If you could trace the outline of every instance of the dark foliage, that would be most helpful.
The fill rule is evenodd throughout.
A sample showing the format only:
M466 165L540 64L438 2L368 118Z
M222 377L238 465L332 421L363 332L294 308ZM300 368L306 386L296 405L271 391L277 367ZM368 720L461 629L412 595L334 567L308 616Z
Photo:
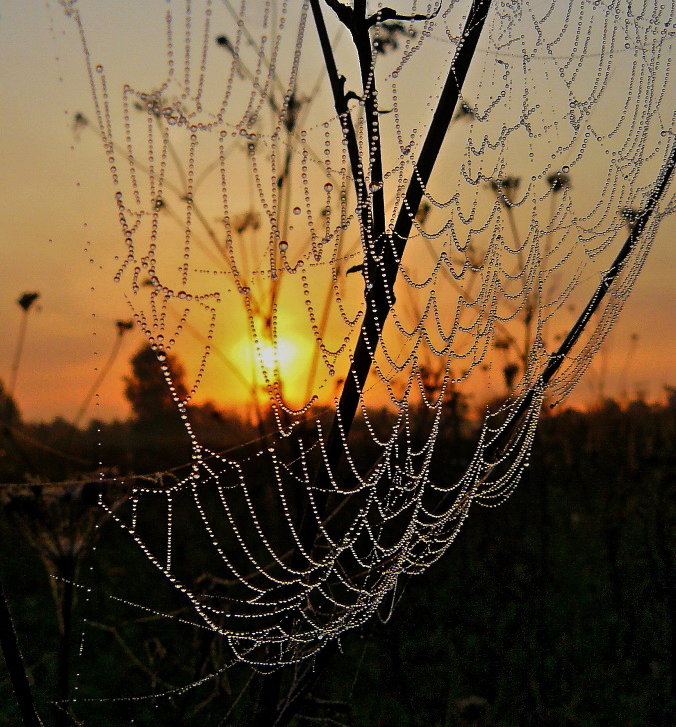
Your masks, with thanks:
M349 633L298 708L292 725L456 725L460 727L535 725L597 726L626 725L665 727L671 724L670 642L673 631L673 534L674 406L652 407L636 401L623 408L609 402L593 412L568 411L543 419L529 474L509 501L498 510L476 508L446 556L423 575L400 582L391 619L387 602L381 615L360 632ZM77 543L77 572L96 585L88 602L76 591L69 639L70 690L77 681L80 696L137 696L188 683L217 670L227 659L227 646L212 633L134 611L108 598L109 593L188 616L176 595L140 555L128 536L101 518L101 538L91 535L97 509L90 488L75 487L71 497L45 486L4 489L5 513L1 523L2 573L41 713L48 723L56 713L50 703L63 689L64 593L46 573L58 574L61 562L49 546ZM76 703L70 711L88 725L189 725L246 724L268 679L237 665L199 688L160 700ZM94 456L98 439L104 462L126 462L130 470L162 457L133 421L109 425L97 423L74 438L71 451L84 461ZM445 433L435 476L449 478L460 472L472 446L465 410L458 409L458 419ZM214 409L200 411L203 430L224 447L243 423ZM72 433L66 423L30 427L31 435L57 449ZM75 474L78 465L35 451L36 461L51 478ZM0 686L0 725L18 723L7 681ZM185 525L173 546L178 561L199 558L191 549L191 524ZM83 617L89 620L85 653L76 657ZM281 673L281 695L287 694L295 675L290 668ZM165 467L176 463L176 446L164 442ZM156 437L171 436L172 426L156 423ZM158 537L165 521L158 516ZM16 465L3 469L5 479Z

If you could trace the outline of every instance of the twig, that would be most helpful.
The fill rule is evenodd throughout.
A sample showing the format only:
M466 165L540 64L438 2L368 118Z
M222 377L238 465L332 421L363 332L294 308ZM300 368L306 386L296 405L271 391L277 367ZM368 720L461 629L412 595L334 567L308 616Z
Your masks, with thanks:
M647 224L670 181L676 162L676 146L673 147L644 209L639 213L627 239L609 268L604 274L599 285L566 337L554 354L550 355L548 362L534 385L528 390L511 416L509 424L491 443L484 453L485 460L489 460L499 454L510 441L514 431L514 426L528 410L537 393L549 383L564 362L566 356L577 342L584 331L592 316L597 310L622 270L627 259L634 249L636 243Z
M22 354L25 340L29 310L22 310L22 315L18 337L16 346L14 359L12 363L11 370L10 379L7 392L8 408L14 393Z
M397 217L392 237L384 248L381 266L382 284L374 285L367 291L365 317L328 438L326 449L326 468L320 476L325 480L341 459L344 448L343 440L348 436L384 324L394 303L393 290L399 267L412 227L413 222L445 137L490 7L491 0L473 0L463 32L462 41L458 46L418 159ZM312 0L313 10L319 0Z
M76 429L79 425L93 398L109 372L117 357L121 346L124 329L119 328L108 358L86 395L73 421L73 425Z
M37 713L13 624L6 597L0 580L0 643L18 705L24 727L42 727L42 723Z

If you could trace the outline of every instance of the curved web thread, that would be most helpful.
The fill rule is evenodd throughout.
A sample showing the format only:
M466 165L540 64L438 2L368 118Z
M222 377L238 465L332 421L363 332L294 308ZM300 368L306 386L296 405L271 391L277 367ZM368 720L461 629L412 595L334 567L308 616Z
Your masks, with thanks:
M673 9L646 2L639 13L620 3L417 3L370 10L359 0L348 6L341 3L169 3L163 19L163 67L148 65L147 79L114 81L115 65L97 65L85 37L87 6L68 2L65 9L80 30L94 100L95 116L76 120L99 134L109 163L123 245L115 275L172 388L168 354L194 361L192 386L184 398L171 388L194 448L190 475L176 483L139 487L131 493L129 507L109 512L206 625L226 638L237 659L261 666L297 662L372 616L404 575L423 571L450 546L474 503L493 507L510 495L527 465L542 402L549 396L557 404L577 383L622 309L662 219L674 204L666 199L673 130L668 108ZM229 392L265 436L265 446L240 454L216 455L201 444L191 428L189 407L216 366L223 366ZM435 465L461 396L488 390L501 402L487 411L474 453L453 478ZM150 533L145 513L159 510L166 523L162 540ZM438 111L461 85L463 92L432 135ZM189 542L192 558L177 560L174 542ZM426 155L431 144L437 156L429 166Z

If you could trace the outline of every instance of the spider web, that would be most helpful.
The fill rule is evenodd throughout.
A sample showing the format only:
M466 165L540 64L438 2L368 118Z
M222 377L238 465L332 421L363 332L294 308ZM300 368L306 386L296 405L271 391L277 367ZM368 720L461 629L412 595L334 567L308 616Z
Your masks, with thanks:
M203 2L158 4L147 47L163 51L131 79L123 62L98 63L96 44L89 45L87 2L62 3L81 38L94 104L92 119L80 114L75 122L98 133L109 168L121 240L111 247L120 288L165 374L194 450L189 475L136 486L123 508L101 503L190 607L197 622L226 640L236 660L267 668L301 661L370 618L391 597L401 576L423 572L448 549L474 504L494 507L510 495L527 465L542 402L559 403L578 382L619 314L641 269L661 221L674 207L666 193L673 145L670 62L674 7L651 2L491 3L478 2L396 3L376 16L360 47L339 17L347 5L318 3L349 111L337 112L314 3ZM258 443L224 455L208 450L192 431L189 408L215 369L226 393L263 435ZM423 179L421 154L442 91L477 23L484 26L431 176ZM474 454L454 473L436 466L458 404L468 393L497 401L486 410ZM360 334L369 355L368 376L357 389L356 417L346 416L341 394L357 375ZM166 357L173 354L191 362L192 380L186 397L177 392ZM408 206L411 179L423 189L420 205ZM189 539L191 558L176 558L174 542ZM396 280L392 282L387 260L396 262ZM400 236L402 218L411 232Z

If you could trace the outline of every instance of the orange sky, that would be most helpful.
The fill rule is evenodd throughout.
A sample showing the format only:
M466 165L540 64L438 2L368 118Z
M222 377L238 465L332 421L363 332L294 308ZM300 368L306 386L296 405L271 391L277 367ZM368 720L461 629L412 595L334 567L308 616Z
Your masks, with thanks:
M15 395L26 419L48 419L57 415L72 420L96 375L95 367L107 356L115 337L114 320L130 318L130 310L111 279L109 262L101 252L116 233L112 190L98 139L86 131L77 141L72 130L73 113L92 108L82 58L64 28L68 28L57 4L37 5L15 0L5 0L0 11L0 81L3 127L0 137L0 171L5 192L1 197L0 260L0 318L3 322L4 343L0 348L0 378L7 382L19 326L20 312L15 300L23 291L38 290L41 294L39 309L31 314ZM673 220L665 221L644 270L619 321L589 374L581 381L571 401L588 401L597 396L599 379L605 380L605 394L644 392L650 398L660 398L664 384L674 384L673 365L676 352L673 335L674 288L673 284L674 250L671 242L676 231ZM89 414L107 418L125 416L128 410L122 395L122 376L128 372L128 360L143 338L135 331L126 336L119 359L100 392L99 404ZM202 389L202 396L224 400L219 382L226 380L215 359ZM107 38L124 37L122 15L92 16L97 23L105 21ZM143 54L137 45L128 47L132 62L142 62ZM632 334L639 335L634 348L628 349ZM92 28L93 35L102 34L102 26ZM233 356L240 361L243 354L231 349Z

